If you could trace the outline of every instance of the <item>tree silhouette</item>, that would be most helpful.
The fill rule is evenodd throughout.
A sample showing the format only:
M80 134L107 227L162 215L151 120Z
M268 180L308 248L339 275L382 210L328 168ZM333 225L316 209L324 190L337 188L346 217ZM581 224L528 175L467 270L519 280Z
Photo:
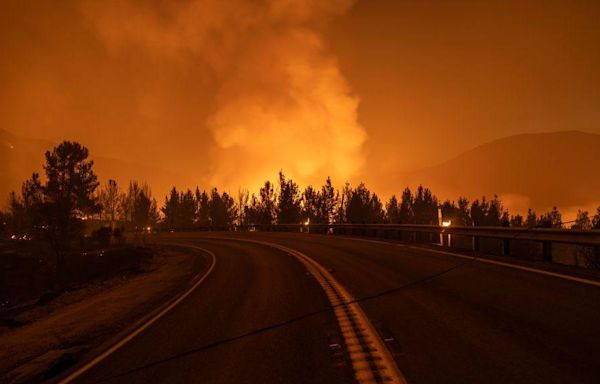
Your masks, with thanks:
M546 228L562 228L562 216L557 207L553 207L551 211L545 214L541 215L539 221L538 226Z
M301 213L303 221L309 220L310 223L326 223L326 219L321 216L321 212L322 198L321 194L309 185L305 189L302 195L302 206Z
M47 180L45 185L41 185L38 178L34 176L28 187L32 195L37 195L38 191L43 195L41 211L42 226L46 226L46 232L52 246L58 255L67 251L72 240L81 237L84 226L82 220L95 213L100 212L100 206L94 193L99 184L93 169L93 161L88 160L88 149L78 143L66 141L46 153L46 164L44 168Z
M260 190L260 208L259 212L260 216L260 223L265 224L273 224L276 220L276 196L273 185L270 181L266 181L264 185Z
M175 219L175 228L182 230L190 230L193 228L196 217L197 209L197 204L193 192L188 188L185 193L182 191L179 197L179 201L177 213Z
M527 218L526 216L525 225L529 228L531 228L537 226L538 222L538 218L537 217L536 212L531 209L528 209Z
M115 221L118 217L120 208L119 200L120 194L119 189L115 180L109 179L105 186L102 189L100 193L100 203L102 207L103 218L110 221L111 225L113 229Z
M589 216L589 212L587 211L578 210L575 222L571 227L571 229L587 230L592 229L592 220Z
M414 223L413 200L412 191L407 187L403 192L401 198L399 210L399 223L406 224Z
M472 225L471 215L469 209L469 200L465 197L459 197L457 204L457 211L456 224L459 225L468 226Z
M179 194L176 188L174 186L170 192L169 196L165 197L165 201L164 205L161 209L164 216L163 223L168 229L175 229L178 223L178 219L177 219L179 208Z
M156 201L146 194L149 193L142 190L136 197L134 205L133 222L135 227L139 229L149 226L155 225L159 219Z
M229 226L234 222L236 215L235 203L234 199L225 192L221 196L215 187L211 192L211 197L209 203L209 213L211 225L219 227Z
M149 186L145 183L141 184L136 181L130 181L127 192L121 194L120 199L120 209L123 214L124 221L130 224L135 230L142 230L149 226L156 224L159 218L156 200L152 196Z
M22 230L35 238L48 242L56 257L56 269L58 273L62 270L63 256L71 250L83 238L84 221L92 215L100 212L101 207L95 194L98 185L97 178L93 170L93 161L88 160L88 149L76 142L65 141L46 153L44 169L47 180L43 183L37 173L23 183L20 198L13 192L10 198L10 207L12 220L16 228ZM61 274L57 273L58 285L61 285Z
M207 226L211 224L210 211L210 198L206 192L207 191L202 191L199 197L198 203L197 220L198 224L202 226Z
M238 196L237 211L238 215L237 219L239 224L248 224L247 220L246 215L248 209L248 205L250 200L250 196L248 190L239 188L238 192Z
M349 191L348 202L346 208L345 216L348 223L382 223L384 220L385 214L383 210L383 206L380 200L376 194L370 192L363 182L355 188Z
M505 226L509 221L508 212L504 211L501 200L495 194L493 199L488 202L484 196L481 201L477 200L474 201L471 206L471 216L474 225L487 226Z
M457 218L459 215L459 211L458 207L454 201L446 200L441 205L442 215L443 219L447 221L449 220L454 224L458 224L458 220Z
M523 216L519 214L517 214L510 217L510 226L513 227L521 227L525 226L525 224Z
M277 222L280 224L296 224L300 223L301 217L301 205L302 201L298 186L292 179L286 179L284 174L280 171L279 178L280 192L277 201Z
M597 209L596 213L593 218L592 221L592 228L595 229L600 229L600 205Z
M412 203L412 209L414 216L414 223L421 224L438 225L438 203L437 199L428 188L424 188L421 184L418 188Z
M398 203L398 201L395 195L392 195L388 202L386 204L386 214L387 222L392 224L396 224L400 223L400 209Z
M338 202L338 194L333 186L330 178L328 177L319 192L311 186L306 187L302 195L302 219L305 220L309 219L310 223L323 224L328 224L334 222L336 219L336 210Z
M332 184L330 177L327 177L325 184L321 187L320 198L319 218L318 222L320 223L329 224L335 220L335 211L338 204L339 198L339 193L336 192Z
M351 196L352 192L349 182L346 182L340 194L340 200L336 210L335 217L335 223L343 223L348 222L346 214L347 212L349 200Z

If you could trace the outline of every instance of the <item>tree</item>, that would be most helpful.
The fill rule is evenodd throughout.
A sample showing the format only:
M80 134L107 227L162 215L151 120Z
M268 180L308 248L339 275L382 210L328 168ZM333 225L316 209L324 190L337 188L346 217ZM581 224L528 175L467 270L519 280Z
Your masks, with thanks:
M454 201L445 200L441 205L442 215L444 221L451 221L451 223L456 225L460 225L460 213L459 208Z
M392 224L396 224L400 223L400 211L398 203L398 201L395 195L392 195L386 205L386 210L387 222Z
M354 189L350 190L348 201L346 208L345 216L348 223L357 223L361 224L366 223L382 223L384 220L385 214L383 210L383 206L380 200L376 194L372 194L362 182Z
M535 211L534 211L530 208L528 211L526 219L525 224L528 228L532 228L536 226L537 226L538 222L537 216Z
M48 242L56 257L55 265L58 278L57 283L61 285L61 274L64 255L70 252L74 244L79 244L83 235L84 221L92 215L99 213L101 207L95 192L99 184L93 169L93 161L88 160L89 153L87 148L76 142L64 141L50 151L46 151L44 170L47 179L43 183L37 173L23 183L20 198L13 192L10 199L10 207L13 224L34 238Z
M109 220L111 224L111 228L114 227L114 223L118 216L120 207L119 202L119 190L117 184L115 180L109 179L105 186L100 193L100 202L102 209L103 219Z
M128 222L133 223L134 219L135 211L134 213L136 200L141 192L142 188L137 181L130 181L127 191L121 194L120 199L120 209L122 213L124 221Z
M347 222L347 218L346 214L348 206L348 204L352 191L348 182L346 182L344 186L340 195L340 201L337 207L335 215L335 222L339 224Z
M243 213L244 220L244 224L249 225L260 224L260 209L261 211L260 203L258 199L255 194L252 194L249 204L244 205L244 215Z
M597 209L597 211L592 220L592 228L595 229L600 229L600 205Z
M213 188L209 204L210 221L213 226L224 227L233 224L236 214L235 201L230 195L224 192L221 196L216 188Z
M161 209L164 216L163 222L168 229L174 230L178 223L179 199L179 194L176 188L174 186L170 192L169 196L165 197L165 201L164 205Z
M320 198L319 218L318 222L324 224L329 224L335 220L335 212L338 202L339 198L339 194L335 190L332 184L330 177L327 177L325 184L321 187Z
M100 211L98 200L94 193L99 184L93 169L93 161L88 160L88 149L78 143L66 141L46 153L46 164L44 168L47 180L44 186L39 182L39 178L33 177L27 187L31 195L42 194L42 204L40 217L48 239L57 255L61 255L67 251L72 240L81 237L84 226L82 220Z
M259 192L260 200L254 200L257 215L255 223L258 224L274 224L276 217L276 197L273 185L270 181L266 181L264 185Z
M504 211L501 201L496 194L493 199L488 202L484 196L481 201L475 200L471 206L471 215L474 225L485 226L498 226L505 225L509 221L508 216L508 212Z
M459 225L468 226L472 225L472 222L469 210L469 200L465 197L459 197L457 204L457 220L456 224Z
M185 193L182 191L179 197L179 201L177 213L175 219L175 227L178 229L189 230L193 228L196 216L197 210L197 204L194 195L190 189L187 189Z
M562 228L562 216L557 207L553 207L551 211L547 213L540 216L539 222L538 226L546 228Z
M157 224L159 218L156 200L150 197L148 192L142 190L135 200L134 207L133 219L133 223L136 228L141 229Z
M414 223L413 198L411 190L407 187L402 193L400 205L399 210L399 223L406 224Z
M141 184L136 181L130 181L128 189L126 193L122 193L120 199L120 207L124 221L129 223L137 230L143 230L148 226L156 224L159 219L159 215L156 200L152 196L151 190L147 184L143 183Z
M277 220L278 224L296 224L300 223L301 217L301 206L302 200L299 191L298 185L290 179L286 179L282 171L279 175L280 192L277 201Z
M501 200L499 199L497 195L493 195L495 196L490 200L488 209L486 217L486 225L491 226L498 226L503 225L503 222L507 222L509 220L503 220L504 212ZM507 217L504 218L507 219Z
M322 198L321 194L311 186L309 184L305 189L302 195L302 210L301 208L302 222L307 220L311 223L325 223L327 219L321 216L321 212Z
M236 218L239 214L234 198L226 192L223 192L221 196L222 203L224 207L225 216L224 224L229 226L235 223Z
M238 224L248 224L246 218L246 214L248 206L250 200L250 196L248 190L239 188L238 193L238 197L237 210L238 216L237 221L238 219Z
M210 211L210 199L206 191L202 191L200 195L198 200L197 223L201 226L208 226L211 224Z
M517 214L510 217L510 226L513 227L522 227L525 225L523 216L519 214Z
M369 208L370 223L384 223L385 219L385 212L383 208L383 204L381 200L377 195L378 194L372 193Z
M412 202L412 210L414 217L414 223L420 224L438 225L438 201L437 199L428 188L425 188L420 184Z
M571 227L571 229L587 230L592 229L592 221L589 216L589 212L587 211L578 210L575 222Z

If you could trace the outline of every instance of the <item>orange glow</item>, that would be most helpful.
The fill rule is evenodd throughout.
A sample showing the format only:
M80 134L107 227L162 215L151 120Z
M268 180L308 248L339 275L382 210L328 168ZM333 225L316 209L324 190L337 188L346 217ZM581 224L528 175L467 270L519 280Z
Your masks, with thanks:
M508 208L545 210L555 204L568 209L595 207L599 202L590 195L598 188L585 182L589 170L582 165L600 163L592 154L600 149L591 138L523 146L493 156L497 159L520 159L540 147L549 153L574 154L564 160L564 176L550 174L556 166L529 170L513 184L524 185L528 176L547 191L553 185L570 187L544 199L539 190L515 187L501 170L484 170L485 158L462 163L475 165L456 174L446 171L457 167L429 169L481 144L516 134L577 130L599 135L600 43L599 2L566 2L540 5L526 1L488 1L476 4L440 2L428 5L411 2L354 0L315 1L303 0L230 1L202 0L156 2L75 0L64 2L1 2L0 10L0 128L0 146L0 195L5 196L34 170L40 170L44 150L65 139L77 140L89 147L101 179L114 178L124 187L131 178L148 182L159 201L171 186L209 188L216 185L235 194L240 186L255 192L265 179L275 180L280 169L302 185L321 183L330 175L336 185L364 182L384 197L424 181L442 198L457 198L458 192L472 198L499 193ZM488 180L477 175L495 172Z

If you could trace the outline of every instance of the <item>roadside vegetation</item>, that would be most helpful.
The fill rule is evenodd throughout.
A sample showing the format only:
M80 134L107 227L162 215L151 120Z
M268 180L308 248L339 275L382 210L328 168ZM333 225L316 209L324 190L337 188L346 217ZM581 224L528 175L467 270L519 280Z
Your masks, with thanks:
M303 189L281 171L277 182L266 181L257 194L241 189L235 196L215 188L177 190L174 186L160 207L147 184L135 180L123 187L111 179L100 185L87 149L79 143L66 141L46 153L43 176L35 173L23 183L21 191L9 194L7 211L0 212L0 251L2 255L2 307L11 306L18 296L20 301L32 298L44 292L59 292L77 283L71 273L74 264L83 270L95 271L82 274L90 279L103 277L106 271L94 261L102 255L112 255L117 249L136 260L135 248L126 244L124 233L144 234L157 230L173 231L219 229L231 229L234 225L307 224L351 223L356 224L388 223L393 224L439 224L439 209L444 221L450 221L453 225L484 226L565 228L560 211L556 207L540 215L530 209L525 216L509 213L497 196L470 201L465 197L442 201L427 187L420 186L414 190L406 188L397 196L391 196L386 203L363 183L353 186L348 183L338 190L329 177L321 187L307 186ZM567 227L580 230L600 229L600 206L596 212L579 211L576 219ZM6 293L15 291L25 275L30 282L29 296ZM113 259L114 263L130 266L127 257ZM593 255L588 258L593 265L599 258Z
M99 225L92 219L109 209L105 191L98 193L99 183L93 169L93 162L88 159L88 150L78 143L66 141L45 154L44 176L35 173L25 181L19 194L14 192L9 195L9 211L2 214L2 239L0 243L0 312L24 304L38 303L42 304L61 294L94 280L111 278L116 274L136 273L142 262L152 256L148 250L126 244L122 229L111 224ZM133 183L132 188L137 197L143 193Z

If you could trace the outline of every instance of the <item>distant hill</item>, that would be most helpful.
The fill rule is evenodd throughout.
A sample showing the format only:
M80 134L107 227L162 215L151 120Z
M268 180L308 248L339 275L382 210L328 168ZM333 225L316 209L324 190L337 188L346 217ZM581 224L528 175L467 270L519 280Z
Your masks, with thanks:
M591 209L600 204L600 135L573 131L527 134L511 136L481 145L439 165L413 172L398 175L398 181L413 186L421 183L431 188L438 196L454 198L462 195L472 198L484 195L489 197L495 193L502 197L505 205L512 210L523 211L531 207L540 213L555 205L570 215L577 207Z
M502 198L506 206L513 212L525 211L529 206L540 213L556 205L569 217L579 208L591 210L600 204L600 135L573 131L551 133L523 134L500 139L481 145L439 165L412 172L395 175L396 193L400 193L406 184L412 187L423 184L429 187L440 197L454 199L462 195L472 199L485 195L489 197L496 193ZM0 206L4 206L5 200L10 190L18 190L23 180L34 171L41 171L45 151L54 146L53 142L19 137L0 128ZM108 177L115 178L122 187L131 179L149 182L156 198L160 203L174 181L190 179L178 174L154 167L118 159L95 156L95 170L103 183Z
M57 144L50 141L20 137L0 128L0 207L4 207L10 191L15 190L19 191L22 183L26 178L30 177L32 172L42 172L45 152ZM137 180L141 182L152 181L151 186L154 196L160 204L164 196L171 186L173 180L182 180L182 176L159 168L113 158L98 156L91 152L91 156L95 163L94 168L102 183L109 178L114 178L121 187L125 187L130 180Z

